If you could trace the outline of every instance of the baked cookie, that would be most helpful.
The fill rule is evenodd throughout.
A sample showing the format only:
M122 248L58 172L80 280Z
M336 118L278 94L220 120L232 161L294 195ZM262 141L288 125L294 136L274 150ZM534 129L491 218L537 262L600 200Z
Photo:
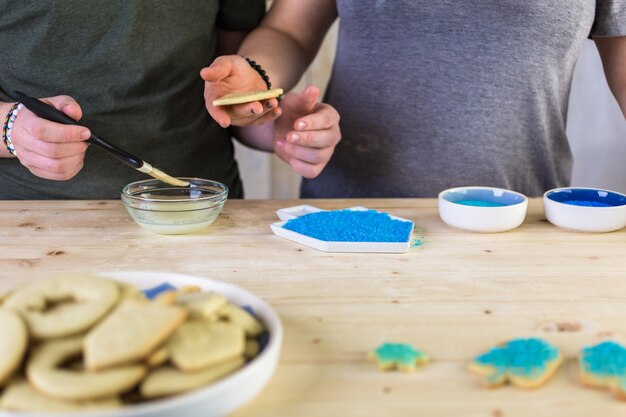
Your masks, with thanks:
M145 375L145 367L138 365L134 365L98 372L89 372L61 369L60 366L69 360L78 356L82 353L83 343L83 337L64 338L45 342L33 349L27 362L26 373L28 381L40 392L53 398L64 400L92 400L116 396L131 389L141 381Z
M242 327L248 337L258 337L264 330L263 324L245 310L231 304L226 304L217 312L220 319Z
M21 412L46 413L79 412L106 410L119 408L123 405L120 400L116 398L108 398L92 401L67 401L51 398L40 393L31 386L27 381L21 379L11 383L5 390L0 400L0 408L3 409Z
M276 98L283 95L283 89L279 88L264 90L242 93L231 93L212 101L213 106L222 106L240 104Z
M231 373L245 364L244 358L238 357L196 372L183 372L173 367L168 366L156 369L150 372L139 388L142 396L147 399L177 394L199 388L207 384L223 377Z
M185 320L187 313L182 307L165 305L153 302L130 299L126 299L110 314L87 334L85 341L85 364L88 370L98 370L142 360L146 358L167 340L181 323Z
M201 292L193 292L189 293L178 293L175 302L188 310L190 319L201 319L215 321L218 319L218 311L227 305L227 299L223 296L219 294L210 292L203 293Z
M586 386L610 390L620 399L626 400L626 348L622 345L616 342L610 341L606 341L593 346L583 349L579 357L580 380Z
M115 281L83 274L75 274L60 277L42 280L15 290L5 301L4 307L18 312L26 322L30 335L35 339L43 339L63 337L80 333L85 331L105 315L117 302L120 296L119 287Z
M143 292L133 285L124 283L118 283L120 291L120 299L124 299L129 298L136 299L145 300L146 298Z
M186 372L197 371L243 355L245 347L245 333L239 326L223 322L193 321L187 321L179 327L167 344L167 348L170 353L170 361L179 369Z
M407 372L415 370L417 366L422 366L428 363L429 359L425 353L408 344L385 343L369 354L370 359L378 363L379 370L386 371L396 369Z
M23 321L19 315L11 310L1 309L0 312L0 388L10 379L13 374L20 366L28 345L28 334L27 329Z
M244 353L244 357L249 360L255 357L259 354L260 350L260 343L255 339L247 339L245 344Z
M484 384L488 387L497 387L509 382L516 386L523 388L535 388L545 383L556 371L562 361L562 355L558 349L543 339L535 338L516 339L505 342L476 357L469 366L470 371L482 376Z
M151 354L145 361L146 365L151 368L159 367L169 360L170 356L170 353L168 349L164 347L161 347Z

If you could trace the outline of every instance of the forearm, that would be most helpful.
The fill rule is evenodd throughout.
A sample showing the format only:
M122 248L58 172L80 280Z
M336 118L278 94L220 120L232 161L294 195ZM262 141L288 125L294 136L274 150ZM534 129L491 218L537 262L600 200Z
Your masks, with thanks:
M242 127L231 127L231 133L239 142L253 149L268 152L273 152L273 136L274 122L270 122L262 125Z
M7 115L14 103L10 103L0 102L0 130L4 125ZM15 156L8 152L8 150L4 143L0 143L0 158L12 158ZM1 129L0 132L1 135Z
M246 39L241 46L238 53L243 56L250 58L259 63L267 73L273 86L282 88L287 91L294 87L314 57L311 53L307 53L297 41L287 34L273 28L265 27L261 27L252 32Z
M620 107L625 118L626 118L626 37L608 37L604 38L600 37L594 39L602 60L605 74L608 84Z
M258 29L252 32L246 39L239 49L239 54L251 58L261 65L267 72L273 85L289 90L296 84L303 73L315 57L327 31L337 17L337 9L335 0L275 0L271 8Z

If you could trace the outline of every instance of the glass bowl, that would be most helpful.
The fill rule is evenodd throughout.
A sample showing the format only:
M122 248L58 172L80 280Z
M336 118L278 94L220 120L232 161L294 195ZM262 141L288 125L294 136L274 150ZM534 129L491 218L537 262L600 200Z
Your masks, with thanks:
M550 190L545 193L543 199L546 218L553 224L559 227L571 230L587 232L609 232L619 230L626 226L626 195L613 191L601 189L577 187L565 187Z
M179 187L166 184L159 180L151 179L134 182L127 185L122 189L121 200L135 222L142 227L153 232L161 234L184 234L199 231L209 226L219 215L227 198L228 192L228 187L220 182L195 178L179 178L190 183L188 187Z
M526 215L528 200L525 195L509 190L490 187L461 187L444 190L438 196L439 213L442 220L450 226L474 232L491 233L498 233L514 229L522 224Z

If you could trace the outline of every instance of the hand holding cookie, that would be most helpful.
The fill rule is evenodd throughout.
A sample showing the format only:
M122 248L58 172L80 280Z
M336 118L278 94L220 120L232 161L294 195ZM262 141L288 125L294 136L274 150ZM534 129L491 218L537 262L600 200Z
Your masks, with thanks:
M241 104L234 104L225 106L215 105L214 101L231 94L258 92L268 90L267 85L258 72L243 58L237 55L218 57L210 66L202 69L200 75L205 82L205 89L204 94L206 107L211 116L224 128L231 125L244 126L263 124L273 120L280 116L281 110L278 106L278 100L272 97L265 99L261 97L254 101Z

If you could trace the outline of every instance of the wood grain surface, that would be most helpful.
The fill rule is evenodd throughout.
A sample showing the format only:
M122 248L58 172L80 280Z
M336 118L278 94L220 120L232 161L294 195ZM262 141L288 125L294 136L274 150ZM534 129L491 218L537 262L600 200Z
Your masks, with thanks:
M283 319L285 337L280 365L270 384L256 399L234 415L238 417L417 416L507 417L512 416L626 416L626 404L613 399L609 393L581 388L577 378L576 355L582 347L608 339L626 341L626 229L608 234L584 234L558 229L545 221L540 200L531 200L525 224L513 231L500 234L476 234L449 228L439 219L435 200L428 199L369 200L263 201L229 201L217 221L203 232L181 236L153 235L134 224L119 201L0 201L0 291L65 271L149 270L187 273L223 280L243 287L267 299ZM413 220L423 244L404 254L326 254L274 236L268 226L276 220L275 209L305 203L331 209L362 205ZM513 337L543 336L561 348L567 360L554 379L537 391L524 391L507 386L496 390L484 390L475 376L465 371L469 360L493 344ZM382 373L366 360L366 353L385 341L408 342L427 352L434 360L429 366L412 374Z

